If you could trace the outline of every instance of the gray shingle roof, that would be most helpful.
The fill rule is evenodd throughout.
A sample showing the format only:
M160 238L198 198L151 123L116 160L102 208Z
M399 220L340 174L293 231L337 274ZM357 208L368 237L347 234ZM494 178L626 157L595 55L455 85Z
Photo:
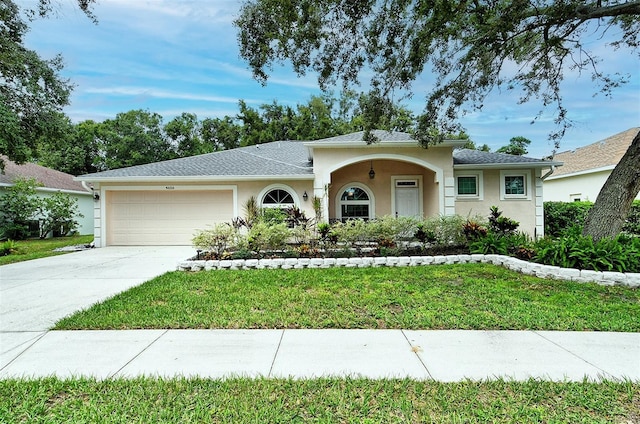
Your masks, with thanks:
M93 181L104 179L163 177L204 177L228 178L257 177L308 177L313 176L313 164L309 161L307 143L302 141L278 141L195 156L107 171L81 176L80 180ZM483 166L505 164L548 164L540 160L526 157L462 149L453 151L454 165L474 165ZM363 131L316 141L320 143L363 143L362 139ZM409 133L378 131L373 132L380 140L402 142L413 141Z
M411 134L402 132L381 130L373 130L372 133L378 140L388 142L415 142ZM360 131L358 132L342 135L314 141L314 143L334 143L338 142L343 143L345 142L362 143L363 139L364 131Z
M484 165L507 164L548 164L552 164L542 160L528 157L498 153L467 149L460 149L453 152L454 165Z
M85 180L108 178L135 177L179 177L214 176L218 177L271 176L281 176L285 175L298 176L313 175L312 165L308 159L308 151L301 141L279 141L200 155L106 171L87 175L80 177Z

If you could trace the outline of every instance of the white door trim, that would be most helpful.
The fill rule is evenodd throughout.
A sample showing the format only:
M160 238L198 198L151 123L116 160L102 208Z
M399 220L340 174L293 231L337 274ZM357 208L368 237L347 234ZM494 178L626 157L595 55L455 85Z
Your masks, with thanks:
M396 187L397 181L406 180L417 180L418 185L419 203L419 213L421 217L424 216L424 204L423 195L424 191L423 182L423 175L396 175L391 177L391 212L392 216L396 216L397 209L396 204Z

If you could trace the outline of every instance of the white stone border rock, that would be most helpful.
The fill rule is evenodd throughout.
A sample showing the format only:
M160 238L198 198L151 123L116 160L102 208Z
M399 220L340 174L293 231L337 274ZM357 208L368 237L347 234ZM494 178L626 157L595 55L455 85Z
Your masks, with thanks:
M445 264L470 263L489 263L528 275L546 278L583 282L594 282L601 285L621 285L633 288L640 288L640 273L625 273L574 269L551 266L530 262L507 256L493 255L471 254L473 255L420 256L378 257L326 258L306 258L227 260L209 260L181 261L176 268L181 271L260 269L294 269L343 267L347 268L382 267L400 267Z

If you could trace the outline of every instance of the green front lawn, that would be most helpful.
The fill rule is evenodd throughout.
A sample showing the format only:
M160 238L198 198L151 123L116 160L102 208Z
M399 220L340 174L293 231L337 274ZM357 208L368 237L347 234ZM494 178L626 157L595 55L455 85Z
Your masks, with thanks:
M322 328L487 329L583 330L635 332L640 330L640 290L621 287L607 287L530 277L488 264L465 264L396 268L216 271L195 273L173 272L159 277L59 322L55 329L217 328Z
M285 423L308 422L339 423L414 423L418 422L461 423L493 422L510 423L548 422L563 423L633 423L640 418L640 388L638 384L605 382L601 383L555 383L531 380L527 382L507 382L503 381L444 383L403 380L329 379L301 380L234 379L228 380L182 379L167 380L142 378L131 380L59 380L50 378L32 381L18 380L0 381L0 421L15 423L68 423L72 422L95 423L201 423Z
M0 265L3 265L35 259L63 254L66 252L54 252L54 249L67 246L87 244L93 242L93 235L84 235L80 236L74 236L43 239L32 239L16 242L18 246L18 252L5 256L0 256Z

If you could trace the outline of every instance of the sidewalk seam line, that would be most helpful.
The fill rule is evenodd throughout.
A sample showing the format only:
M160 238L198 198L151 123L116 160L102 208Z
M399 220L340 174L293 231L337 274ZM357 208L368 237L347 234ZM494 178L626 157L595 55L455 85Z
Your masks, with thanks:
M160 335L153 340L139 352L135 355L121 367L115 372L107 377L107 379L110 379L115 377L116 376L125 368L153 345L162 337L168 333L169 329L165 329Z
M427 366L418 353L418 352L413 349L414 347L411 342L408 338L406 334L404 329L400 330L412 351L416 356L424 368L428 375L430 379L435 380L429 370Z
M271 378L276 359L279 353L280 348L281 346L285 331L287 330L283 329L282 328L280 339L274 355L273 358L269 371L268 376L267 378Z
M46 335L52 330L45 330L45 331L23 350L16 356L7 363L7 364L0 368L0 371L3 371L30 349Z
M599 370L606 375L610 376L612 378L617 379L619 378L598 366L594 364L565 347L546 337L541 334L536 330L532 330L533 333L545 340L558 347L578 359L595 368Z

